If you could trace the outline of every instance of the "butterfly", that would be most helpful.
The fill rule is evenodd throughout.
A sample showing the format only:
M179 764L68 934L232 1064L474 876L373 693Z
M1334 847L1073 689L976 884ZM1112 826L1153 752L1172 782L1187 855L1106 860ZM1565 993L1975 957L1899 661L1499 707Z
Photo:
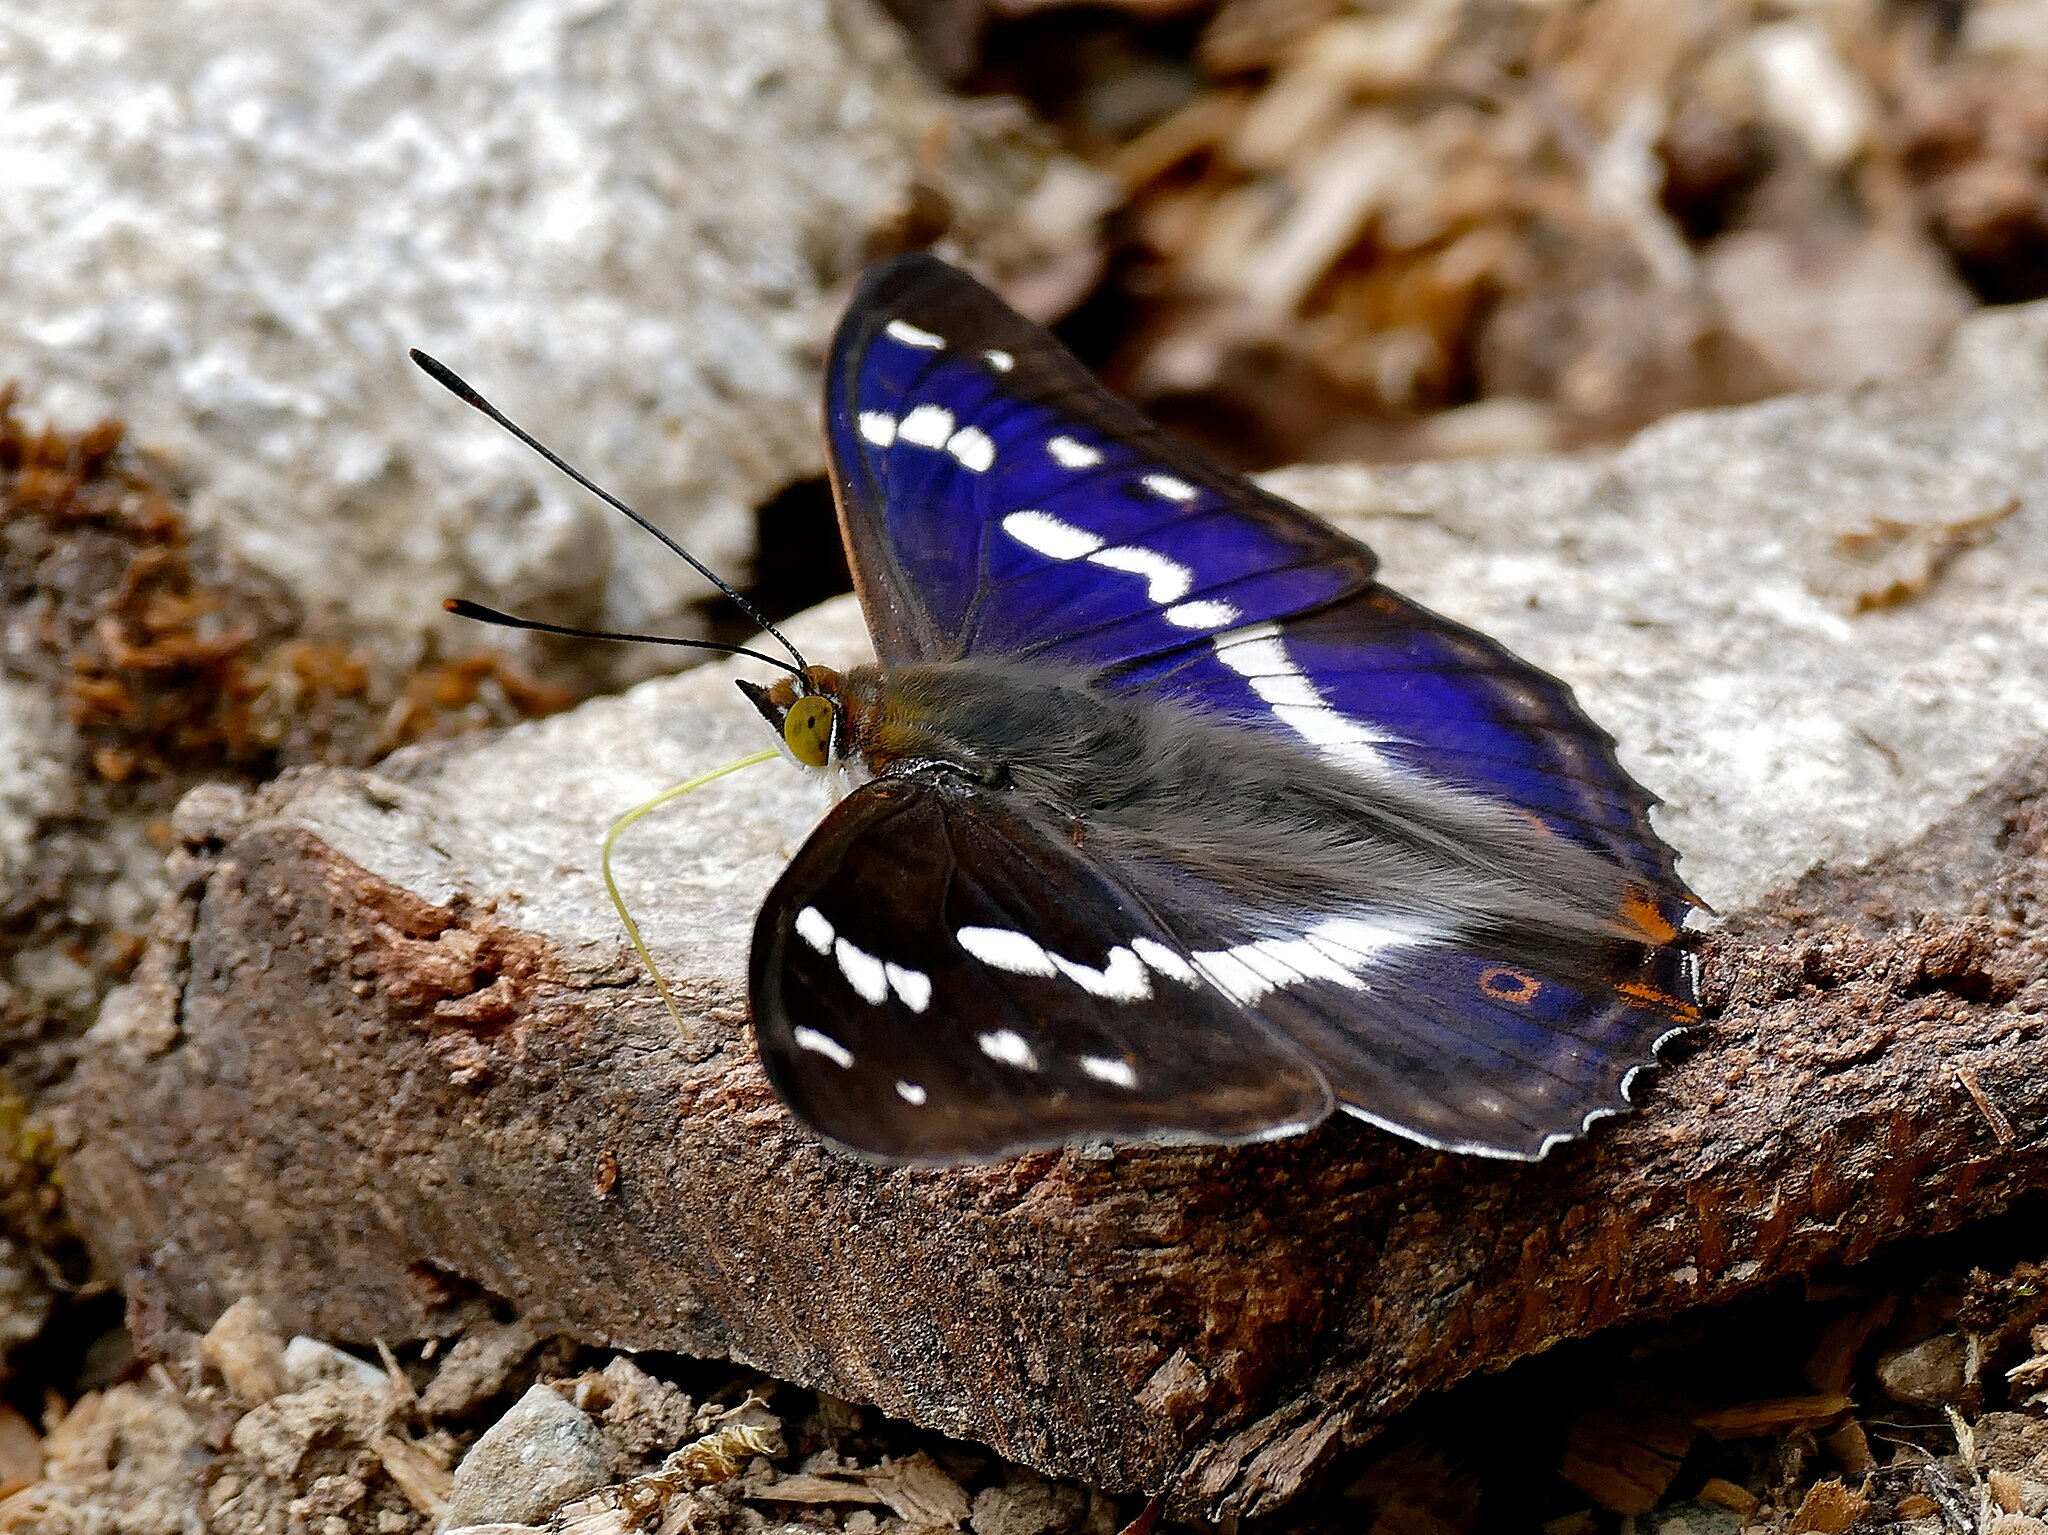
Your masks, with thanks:
M919 1163L985 1160L1078 1142L1245 1142L1301 1133L1339 1111L1440 1150L1531 1161L1626 1107L1632 1081L1698 1015L1694 963L1679 934L1696 902L1648 820L1652 804L1562 682L1380 584L1371 549L1178 442L1111 395L1050 335L950 264L919 253L881 263L861 279L828 353L824 414L831 479L847 556L878 659L842 672L794 658L775 684L740 683L791 762L832 784L836 802L769 891L754 927L747 983L761 1064L791 1113L828 1142L875 1159Z

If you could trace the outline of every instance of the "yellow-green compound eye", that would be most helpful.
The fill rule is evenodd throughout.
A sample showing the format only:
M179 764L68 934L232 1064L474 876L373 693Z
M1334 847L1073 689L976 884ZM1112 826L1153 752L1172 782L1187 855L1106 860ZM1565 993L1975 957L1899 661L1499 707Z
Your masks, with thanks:
M798 763L821 769L828 764L835 713L834 705L825 697L810 695L796 700L786 712L783 724L784 739Z

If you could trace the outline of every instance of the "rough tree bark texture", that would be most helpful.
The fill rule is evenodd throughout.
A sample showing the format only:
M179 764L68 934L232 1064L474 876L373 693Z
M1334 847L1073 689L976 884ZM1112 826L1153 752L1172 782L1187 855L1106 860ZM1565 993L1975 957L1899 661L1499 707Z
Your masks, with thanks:
M289 813L324 775L284 782L250 804L210 795L181 816L180 891L142 978L101 1025L102 1042L66 1095L74 1203L106 1259L198 1324L244 1293L263 1295L293 1328L392 1343L449 1329L480 1295L567 1334L615 1345L725 1355L993 1446L1014 1459L1111 1489L1172 1487L1178 1507L1215 1514L1264 1510L1417 1394L1596 1329L1718 1301L2009 1205L2048 1186L2048 764L2033 763L1883 863L1852 877L1818 877L1706 949L1711 1022L1628 1118L1528 1169L1433 1155L1351 1124L1260 1148L1042 1155L969 1172L881 1171L823 1151L782 1113L753 1060L733 986L687 995L693 1032L682 1044L615 963L590 965L476 910L430 904L341 857Z

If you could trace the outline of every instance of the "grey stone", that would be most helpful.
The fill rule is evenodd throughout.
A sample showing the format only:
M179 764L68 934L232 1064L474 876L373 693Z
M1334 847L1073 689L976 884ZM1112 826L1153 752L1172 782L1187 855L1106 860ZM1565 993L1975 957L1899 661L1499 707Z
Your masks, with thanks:
M1717 1505L1695 1502L1684 1502L1660 1509L1645 1517L1645 1522L1652 1535L1738 1535L1744 1527L1743 1518L1731 1510Z
M325 1381L342 1380L380 1394L389 1391L391 1382L383 1369L322 1340L301 1335L292 1337L281 1356L284 1374L296 1385L303 1388Z
M442 1357L435 1374L421 1393L421 1409L429 1418L460 1417L505 1387L508 1375L537 1348L542 1340L539 1331L520 1319L507 1323L479 1320Z
M1071 1535L1085 1527L1091 1502L1085 1490L1035 1479L1022 1479L982 1489L974 1497L970 1524L975 1535Z
M36 1253L10 1236L0 1235L0 1357L39 1336L54 1306L54 1291L38 1262Z
M8 302L0 312L0 373L67 425L115 412L190 485L196 517L306 597L411 633L449 590L622 624L671 613L703 593L695 578L413 371L406 346L431 349L723 569L743 574L756 504L822 465L816 422L816 343L868 240L906 209L919 179L937 183L970 247L1027 259L1034 234L1016 225L1046 162L1008 115L960 111L919 78L895 32L865 0L750 0L707 6L640 0L543 0L524 5L258 3L168 9L142 0L0 0L0 160L8 166L0 238L8 252ZM1057 178L1038 233L1055 236L1072 169Z
M563 1504L605 1485L609 1479L596 1423L550 1388L537 1383L471 1447L456 1470L442 1524L444 1530L491 1523L543 1523Z
M1968 1386L1968 1344L1959 1333L1942 1333L1881 1357L1876 1366L1877 1380L1887 1395L1897 1402L1927 1406L1939 1406L1960 1400Z
M254 1297L243 1297L227 1308L201 1339L201 1358L221 1375L231 1393L243 1404L256 1407L280 1395L290 1384L309 1385L311 1380L287 1368L284 1341L269 1310Z
M73 750L70 730L56 704L40 690L12 678L0 677L0 881L12 886L31 873L39 826L64 805L70 795L69 768Z
M352 1380L329 1379L304 1389L274 1396L249 1410L236 1421L230 1433L230 1445L250 1466L265 1476L278 1480L297 1478L316 1455L333 1455L339 1446L366 1444L379 1430L383 1417L383 1393Z

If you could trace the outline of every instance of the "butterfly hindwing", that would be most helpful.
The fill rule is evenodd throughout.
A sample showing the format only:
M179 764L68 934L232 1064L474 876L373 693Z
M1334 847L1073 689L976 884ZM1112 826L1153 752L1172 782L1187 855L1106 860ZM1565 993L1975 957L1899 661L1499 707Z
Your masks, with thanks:
M751 1000L763 1062L779 1094L816 1131L856 1151L894 1160L933 1161L993 1157L1083 1138L1231 1141L1285 1133L1318 1122L1332 1107L1322 1076L1304 1056L1201 981L1166 930L1050 827L1013 802L937 776L879 779L853 792L827 817L771 891L757 922L751 960Z
M1625 1106L1631 1082L1665 1039L1696 1021L1689 956L1665 945L1622 942L1598 945L1539 964L1524 954L1501 954L1481 938L1444 934L1388 942L1386 922L1372 911L1302 915L1293 934L1257 939L1225 923L1199 932L1205 902L1184 892L1180 907L1193 915L1171 925L1203 975L1314 1061L1347 1113L1446 1151L1531 1160Z

